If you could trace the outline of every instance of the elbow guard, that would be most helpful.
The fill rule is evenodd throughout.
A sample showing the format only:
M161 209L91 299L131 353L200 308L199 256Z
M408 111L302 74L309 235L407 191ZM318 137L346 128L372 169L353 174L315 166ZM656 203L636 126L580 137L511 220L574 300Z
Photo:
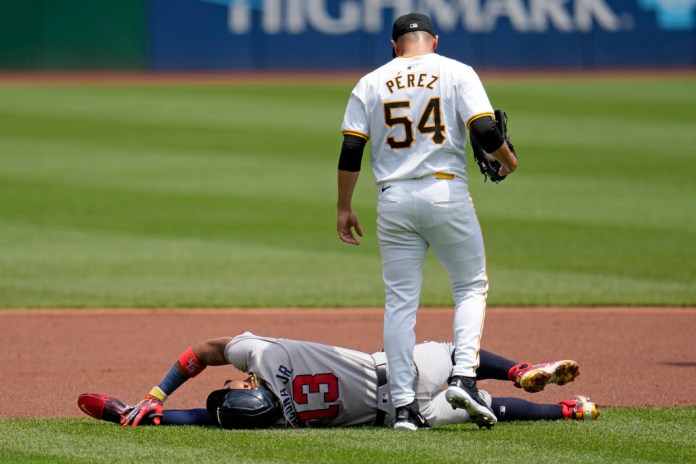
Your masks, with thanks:
M483 116L471 122L470 126L471 136L486 153L492 153L501 147L504 141L492 117L488 116Z
M353 135L345 134L344 138L338 164L338 169L340 170L353 172L360 171L363 153L367 141L364 138Z

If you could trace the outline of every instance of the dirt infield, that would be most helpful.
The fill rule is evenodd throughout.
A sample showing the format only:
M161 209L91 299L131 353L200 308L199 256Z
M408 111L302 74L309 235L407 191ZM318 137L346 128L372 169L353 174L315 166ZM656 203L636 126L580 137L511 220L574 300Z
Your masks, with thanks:
M372 69L294 71L290 70L206 71L121 71L113 70L89 71L0 71L0 86L45 86L64 85L68 86L99 85L109 86L118 85L150 85L155 86L178 85L266 85L344 83L351 87L363 75ZM574 79L592 80L621 79L642 80L669 79L677 77L691 78L696 76L696 69L690 68L613 68L585 70L547 69L495 69L477 68L478 73L486 82L501 81L534 81Z
M129 402L137 402L157 383L182 351L195 342L219 336L232 335L248 330L260 335L310 340L371 352L382 349L382 313L380 309L199 309L195 310L0 310L0 351L5 361L0 379L0 418L59 417L81 416L75 401L80 393L94 391L114 394ZM581 375L575 382L563 387L552 385L539 394L529 395L505 382L483 381L480 386L498 396L515 396L542 402L555 402L577 394L589 395L595 401L612 407L696 405L696 349L693 333L696 328L696 308L488 308L483 347L514 359L535 362L565 358L575 359L581 365ZM229 367L209 368L197 378L181 387L167 402L169 408L203 407L207 392L219 387L224 379L242 375ZM417 340L447 340L451 338L452 309L424 308L418 313Z

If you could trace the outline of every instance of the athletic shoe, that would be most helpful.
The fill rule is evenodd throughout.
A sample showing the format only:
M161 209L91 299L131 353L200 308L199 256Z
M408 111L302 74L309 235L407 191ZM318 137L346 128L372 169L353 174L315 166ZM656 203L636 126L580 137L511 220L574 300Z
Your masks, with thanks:
M490 428L497 423L497 418L493 412L480 395L476 385L476 379L472 377L466 377L457 376L453 377L445 394L446 399L454 409L459 408L463 408L468 412L470 420L475 423L480 427L485 427Z
M406 430L415 431L419 428L428 428L427 424L424 418L419 411L417 402L414 400L412 403L406 406L396 408L396 419L393 428L396 430Z
M557 403L562 406L563 417L568 419L583 420L595 420L599 415L599 411L596 403L591 402L589 398L584 396L575 396L574 398Z
M78 396L78 405L80 409L88 415L99 420L103 420L115 423L120 424L122 417L134 407L130 406L119 399L106 394L94 393L86 393Z
M564 385L574 380L579 374L579 366L575 361L569 360L561 360L561 361L532 365L528 363L522 363L511 368L508 374L508 378L515 383L515 387L522 388L529 393L535 393L543 390L547 384L553 383L559 385Z

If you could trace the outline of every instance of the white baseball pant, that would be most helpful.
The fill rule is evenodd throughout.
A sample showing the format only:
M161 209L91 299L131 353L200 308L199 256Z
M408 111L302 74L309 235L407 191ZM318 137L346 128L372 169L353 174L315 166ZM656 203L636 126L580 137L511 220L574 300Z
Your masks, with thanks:
M483 327L488 286L483 238L480 227L466 183L462 179L446 180L429 176L423 179L388 182L379 186L377 232L381 252L383 277L386 295L384 327L384 345L389 365L392 400L395 408L409 404L416 398L412 387L414 378L413 366L414 330L422 285L423 267L427 251L430 247L449 275L454 302L454 320L455 364L452 375L475 376Z

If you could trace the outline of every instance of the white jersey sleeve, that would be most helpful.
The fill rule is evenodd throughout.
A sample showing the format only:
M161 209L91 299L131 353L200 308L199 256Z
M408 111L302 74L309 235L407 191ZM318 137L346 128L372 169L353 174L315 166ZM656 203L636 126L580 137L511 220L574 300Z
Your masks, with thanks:
M232 339L225 349L225 356L228 362L241 371L256 374L279 400L287 423L292 426L328 427L370 424L375 420L377 401L377 378L374 361L370 355L352 350L310 342L259 337L247 332Z
M354 135L369 140L370 129L367 111L365 104L367 86L368 82L363 78L351 93L345 113L341 131L345 135Z
M397 58L363 77L351 92L341 128L342 133L361 136L371 141L371 164L376 183L380 184L394 180L415 179L427 176L437 172L446 172L466 180L466 156L465 152L467 124L481 115L493 115L493 109L479 77L471 67L457 61L432 53L410 58Z

